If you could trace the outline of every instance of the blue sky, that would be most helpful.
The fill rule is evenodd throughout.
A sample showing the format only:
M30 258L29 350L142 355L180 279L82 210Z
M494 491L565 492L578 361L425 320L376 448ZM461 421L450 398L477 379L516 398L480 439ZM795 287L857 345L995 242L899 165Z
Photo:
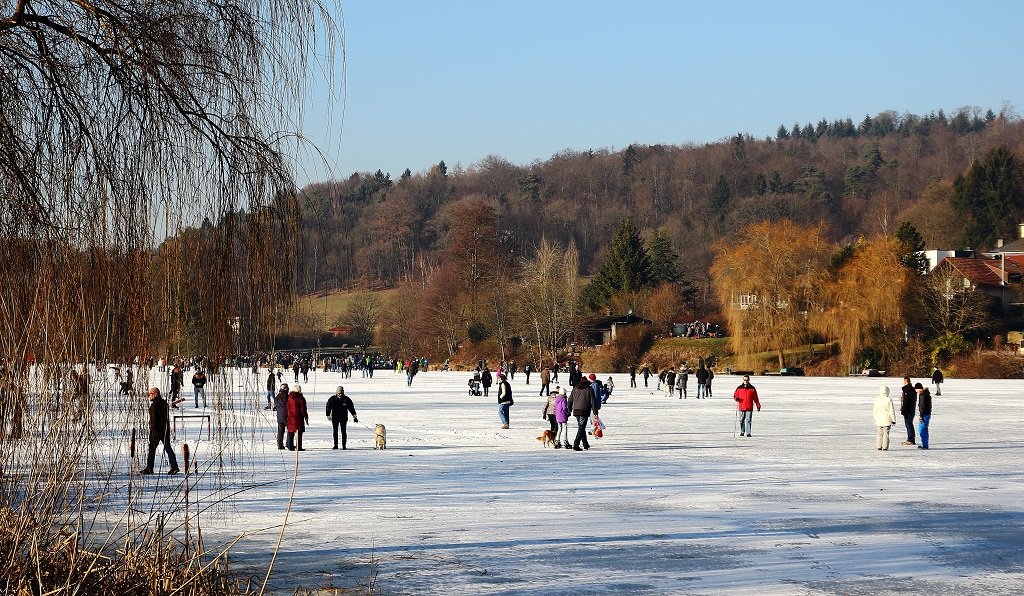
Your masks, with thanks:
M949 112L966 105L999 111L1006 102L1024 111L1024 79L1022 75L1024 2L841 2L540 1L428 1L351 0L342 2L347 70L343 92L333 104L315 89L303 129L331 164L334 177L345 178L353 172L382 170L397 178L406 167L418 173L441 161L466 168L491 154L525 165L566 149L623 148L631 143L676 144L713 142L743 132L759 138L774 134L779 124L851 117L855 122L884 110L922 114L941 108ZM328 178L325 168L303 157L300 184Z

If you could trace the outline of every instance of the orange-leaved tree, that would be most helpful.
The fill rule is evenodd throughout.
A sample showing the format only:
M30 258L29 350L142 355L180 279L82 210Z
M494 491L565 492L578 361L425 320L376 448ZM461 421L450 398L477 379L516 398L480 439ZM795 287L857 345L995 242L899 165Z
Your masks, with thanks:
M824 237L820 226L804 227L787 220L761 222L748 226L732 239L720 241L716 246L716 256L711 267L712 280L731 332L733 350L741 362L748 362L754 354L767 351L776 352L780 368L785 365L784 351L806 344L810 336L809 313L821 308L821 286L827 275L826 262L830 247Z
M899 262L902 254L899 240L889 236L880 236L857 244L852 255L836 272L834 279L823 285L825 306L812 317L815 327L827 337L838 342L843 364L849 367L861 348L879 342L884 338L902 335L900 331L904 324L902 304L913 273Z

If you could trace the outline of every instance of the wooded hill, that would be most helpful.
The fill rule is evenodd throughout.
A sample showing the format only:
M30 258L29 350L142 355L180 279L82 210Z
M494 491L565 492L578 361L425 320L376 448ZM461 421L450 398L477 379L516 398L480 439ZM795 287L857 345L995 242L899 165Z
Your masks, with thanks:
M298 289L300 293L346 288L382 288L405 282L423 282L438 266L453 222L465 214L464 206L482 199L498 211L499 242L514 257L532 258L542 237L564 246L574 242L579 253L580 273L587 276L595 271L618 223L630 215L645 235L657 229L667 234L693 280L706 288L715 242L735 236L742 227L768 219L787 218L799 224L824 223L827 237L841 243L877 233L894 233L901 222L910 220L932 249L990 246L996 237L1011 239L1024 211L1019 162L1024 154L1024 122L1008 107L997 113L964 107L950 116L941 111L922 116L884 112L855 123L851 119L780 126L775 138L755 139L746 134L703 145L631 145L623 150L566 151L522 167L492 155L465 169L450 170L442 160L427 172L414 174L407 170L394 181L389 173L358 173L341 182L312 184L301 191L302 243ZM1010 201L988 209L987 221L976 221L979 205L957 197L957 180L1001 146L1010 162ZM961 196L970 193L961 179Z

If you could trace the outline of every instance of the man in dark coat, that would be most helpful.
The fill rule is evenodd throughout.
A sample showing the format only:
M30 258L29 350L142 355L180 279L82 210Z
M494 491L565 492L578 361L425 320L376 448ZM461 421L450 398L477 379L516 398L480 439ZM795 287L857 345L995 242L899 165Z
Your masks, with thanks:
M149 444L147 458L147 466L139 473L148 475L154 473L155 456L158 443L162 442L171 467L167 474L173 475L179 472L175 454L170 444L170 420L167 400L162 397L159 389L154 387L149 389L150 404L149 409Z
M936 366L933 371L931 379L934 391L934 395L939 396L941 395L941 386L944 381L944 376L940 369Z
M483 395L488 397L489 393L489 389L493 382L493 378L491 373L485 365L481 374L481 384L483 388Z
M592 389L590 381L582 378L573 389L567 403L568 407L576 419L578 428L573 447L573 451L589 450L590 446L587 437L587 426L591 413L597 410L597 406Z
M916 437L914 425L914 420L917 401L917 394L913 385L909 377L904 377L904 384L901 388L901 401L900 414L903 416L907 433L907 439L901 443L906 446L916 445Z
M342 449L347 449L347 430L348 414L351 413L354 422L358 423L358 421L352 400L346 395L342 386L338 386L335 394L328 399L326 405L326 416L332 420L334 442L333 449L338 449L338 433L340 425L342 440Z
M205 385L207 382L207 378L203 370L197 367L197 369L192 378L192 382L194 389L195 403L195 407L199 409L199 404L200 396L202 399L204 409L207 407L207 401L205 391Z

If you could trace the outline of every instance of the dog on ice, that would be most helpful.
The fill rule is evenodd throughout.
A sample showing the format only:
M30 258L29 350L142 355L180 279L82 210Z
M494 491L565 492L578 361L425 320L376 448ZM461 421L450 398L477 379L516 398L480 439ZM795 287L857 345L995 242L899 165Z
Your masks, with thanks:
M374 433L375 435L375 449L386 449L386 430L384 424L376 424Z
M555 432L548 429L549 430L544 430L541 436L537 437L537 441L542 441L544 447L546 448L550 442L553 446L555 437Z

